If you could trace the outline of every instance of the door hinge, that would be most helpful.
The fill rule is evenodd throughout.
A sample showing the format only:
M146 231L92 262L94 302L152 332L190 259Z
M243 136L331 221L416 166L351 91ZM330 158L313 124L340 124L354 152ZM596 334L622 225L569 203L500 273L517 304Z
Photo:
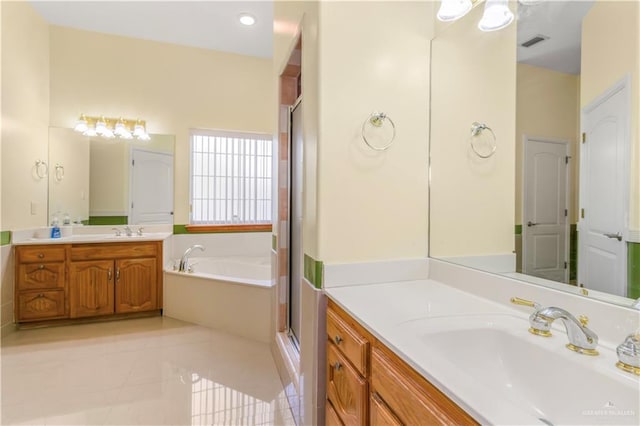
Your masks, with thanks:
M584 220L585 216L585 210L583 207L581 210L581 218L583 218Z
M585 143L586 141L586 134L584 131L582 134L582 143Z
M564 216L567 217L568 215L568 210L566 209L564 209Z
M569 158L570 160L571 156L565 156L565 164L568 164L569 162Z
M568 264L565 260L564 265L564 269L567 269L568 265Z

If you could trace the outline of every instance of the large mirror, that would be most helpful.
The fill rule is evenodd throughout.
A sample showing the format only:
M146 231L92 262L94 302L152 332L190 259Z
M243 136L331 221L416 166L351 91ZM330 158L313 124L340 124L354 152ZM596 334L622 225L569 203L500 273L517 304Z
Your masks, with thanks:
M595 0L589 1L566 1L510 2L511 9L517 8L517 21L506 29L484 34L476 28L483 10L480 6L458 21L441 29L432 43L432 78L430 255L464 265L627 306L640 296L640 210L638 149L640 132L637 88L640 83L640 33L638 27L640 8L639 2ZM474 122L485 126L472 128Z
M49 223L56 219L61 224L65 223L98 225L153 224L173 223L173 169L175 136L171 135L152 134L149 141L96 138L87 137L68 128L53 128L49 129L49 182L48 209Z

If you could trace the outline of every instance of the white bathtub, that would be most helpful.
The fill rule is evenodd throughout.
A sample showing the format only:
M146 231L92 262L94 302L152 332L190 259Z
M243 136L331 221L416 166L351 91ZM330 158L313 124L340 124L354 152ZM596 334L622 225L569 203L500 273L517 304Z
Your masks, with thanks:
M271 265L269 257L221 257L209 258L205 257L191 258L189 262L192 270L190 274L207 278L218 279L241 284L253 285L270 287L272 285L271 280Z
M190 259L191 273L174 271L172 262L165 270L163 314L170 317L206 326L232 334L263 342L269 342L272 333L273 315L272 300L274 288L272 283L270 261L269 257L194 257Z

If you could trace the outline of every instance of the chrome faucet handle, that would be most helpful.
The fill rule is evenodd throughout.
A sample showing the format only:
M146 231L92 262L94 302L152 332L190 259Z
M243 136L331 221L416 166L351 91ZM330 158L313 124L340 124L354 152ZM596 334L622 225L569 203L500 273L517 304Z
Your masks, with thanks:
M640 375L640 331L629 335L625 338L624 342L617 347L618 362L616 364L617 367L625 371L636 375Z
M133 232L131 228L128 225L124 227L124 229L126 233L127 236L132 236L133 234Z
M137 234L138 236L142 236L143 234L143 229L144 229L143 227L139 227L137 230Z
M111 229L115 231L116 231L116 236L121 236L122 231L121 230L121 229L115 227Z

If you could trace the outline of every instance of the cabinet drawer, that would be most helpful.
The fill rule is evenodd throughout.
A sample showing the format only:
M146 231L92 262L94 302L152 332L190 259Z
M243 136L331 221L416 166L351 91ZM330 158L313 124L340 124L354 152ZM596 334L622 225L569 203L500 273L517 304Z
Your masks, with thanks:
M454 424L458 425L477 424L469 415L427 381L421 377L413 370L401 361L394 359L375 346L372 350L371 367L371 380L372 392L377 393L380 397L403 424L418 424L441 425Z
M65 292L62 290L53 290L55 291L31 292L25 292L18 294L18 321L41 320L65 317Z
M370 424L380 426L402 426L402 422L398 419L375 392L371 393L370 404Z
M330 401L327 399L325 407L325 426L344 426L339 416L333 407Z
M19 291L27 290L64 288L65 284L65 262L59 262L57 263L27 263L19 264L17 269L18 273L17 280L17 287Z
M150 257L155 257L158 252L156 243L129 243L105 244L90 244L74 245L71 249L71 261L106 259L135 258Z
M57 246L18 246L16 248L17 260L16 258L17 263L35 263L52 262L65 261L65 247Z
M367 383L333 344L329 343L327 349L327 396L341 420L346 425L367 425Z
M355 328L351 326L345 321L333 310L330 307L327 311L327 332L329 340L334 343L359 372L363 375L367 376L367 358L369 343L366 338L361 335Z

